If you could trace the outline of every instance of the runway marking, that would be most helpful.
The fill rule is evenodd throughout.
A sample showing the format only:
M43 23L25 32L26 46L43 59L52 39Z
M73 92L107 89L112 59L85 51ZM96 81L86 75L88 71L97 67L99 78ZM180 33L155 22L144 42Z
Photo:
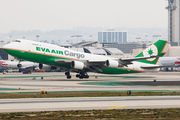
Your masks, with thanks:
M112 109L124 107L126 106L115 106L117 107L112 107L106 109Z

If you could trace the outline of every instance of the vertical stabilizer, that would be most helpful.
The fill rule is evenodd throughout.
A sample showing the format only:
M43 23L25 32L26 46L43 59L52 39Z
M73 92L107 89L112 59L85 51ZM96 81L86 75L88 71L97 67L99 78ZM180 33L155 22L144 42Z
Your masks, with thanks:
M159 40L147 48L142 52L135 57L143 57L158 56L163 56L164 55L163 51L167 43L168 42L163 40ZM155 57L157 58L153 58L141 60L137 61L140 62L151 64L156 64L158 62L159 58L160 57Z

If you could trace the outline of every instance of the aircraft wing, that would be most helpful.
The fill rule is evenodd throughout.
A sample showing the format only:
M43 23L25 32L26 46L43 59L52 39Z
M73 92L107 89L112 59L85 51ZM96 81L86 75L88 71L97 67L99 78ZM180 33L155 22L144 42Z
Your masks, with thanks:
M86 65L86 69L88 69L88 70L93 72L98 71L103 71L101 70L107 68L105 65L104 67L106 60L77 60L80 62L84 63ZM69 60L55 59L55 62L62 64L69 65L70 66L72 62L73 61L75 60Z
M69 60L59 59L55 59L55 63L56 62L61 64L70 65L72 61L75 61L73 60Z
M135 61L147 59L159 57L165 56L163 55L166 53L162 53L155 56L143 57L127 58L123 58L119 59L120 64L123 66L127 66L128 64L132 64L133 61Z
M55 62L62 64L71 66L72 62L75 61L81 62L84 63L86 69L93 72L100 71L101 73L103 68L104 69L108 68L108 66L106 66L106 60L71 60L59 59L55 59ZM121 65L121 67L126 66L129 64L132 64L133 61L136 61L146 59L153 58L165 55L163 54L159 54L161 55L154 56L144 57L128 58L115 59L113 60L118 61L119 65L116 67L120 67ZM149 66L147 67L146 65L145 67L147 70ZM152 70L152 65L151 67L150 65L151 68ZM153 66L153 67L157 67L155 66Z
M27 66L19 67L19 69L33 69L37 67L37 65L33 65L31 66Z
M119 59L120 62L122 66L127 66L128 64L132 64L133 61L136 61L145 59L154 58L158 56L151 56L149 57L144 57L130 58L123 58Z

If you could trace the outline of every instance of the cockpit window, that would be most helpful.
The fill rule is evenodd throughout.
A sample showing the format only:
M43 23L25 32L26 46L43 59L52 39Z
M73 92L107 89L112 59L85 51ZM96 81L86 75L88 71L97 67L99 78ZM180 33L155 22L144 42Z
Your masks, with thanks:
M13 40L13 42L22 42L19 40Z

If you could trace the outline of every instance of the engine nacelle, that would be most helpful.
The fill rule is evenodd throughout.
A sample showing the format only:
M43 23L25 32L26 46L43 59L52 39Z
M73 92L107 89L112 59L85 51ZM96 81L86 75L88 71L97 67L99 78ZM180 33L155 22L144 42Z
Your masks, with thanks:
M106 66L108 67L117 68L119 66L119 62L114 60L106 60Z
M19 68L22 67L22 64L17 64L18 69Z
M57 67L51 66L50 65L42 64L40 62L39 67L39 69L50 71L48 70L59 70L61 68Z
M81 69L82 70L85 66L83 62L77 61L72 61L71 66L73 68L77 69Z

